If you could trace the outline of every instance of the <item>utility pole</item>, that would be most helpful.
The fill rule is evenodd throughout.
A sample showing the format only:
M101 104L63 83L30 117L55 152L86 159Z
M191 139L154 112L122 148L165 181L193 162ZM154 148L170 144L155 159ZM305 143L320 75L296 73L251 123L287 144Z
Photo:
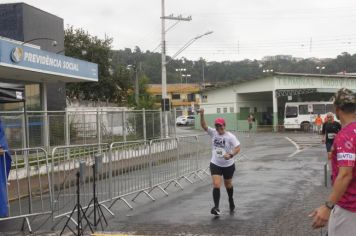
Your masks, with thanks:
M168 113L167 115L168 110L166 108L166 103L169 102L167 95L167 83L166 64L167 64L166 59L166 41L165 36L166 32L165 25L165 20L187 21L189 21L193 18L189 17L185 18L180 15L176 17L172 15L166 16L165 13L165 0L161 0L161 54L162 60L161 64L162 74L162 105L162 109L164 116L164 127L165 137L169 137L168 122Z
M205 88L205 60L202 60L202 73L203 85L204 90Z
M139 103L139 69L141 69L140 66L136 65L135 72L135 102L137 106ZM141 63L140 64L141 66Z

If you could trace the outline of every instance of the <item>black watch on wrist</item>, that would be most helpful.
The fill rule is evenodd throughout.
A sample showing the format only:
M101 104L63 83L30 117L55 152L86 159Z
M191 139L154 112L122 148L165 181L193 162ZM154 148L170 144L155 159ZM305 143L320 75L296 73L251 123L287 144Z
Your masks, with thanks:
M336 204L329 201L327 201L326 203L325 201L325 205L328 209L332 210L334 207L335 205Z

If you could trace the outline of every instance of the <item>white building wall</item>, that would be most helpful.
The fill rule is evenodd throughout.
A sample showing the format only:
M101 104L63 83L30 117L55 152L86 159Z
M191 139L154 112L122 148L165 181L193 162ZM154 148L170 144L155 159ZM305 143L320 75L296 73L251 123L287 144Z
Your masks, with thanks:
M207 98L203 103L202 102L200 107L205 109L206 114L215 114L217 113L217 109L220 108L221 109L221 113L224 113L224 108L228 109L227 110L227 113L231 113L236 112L236 91L235 86L233 86L229 87L221 88L209 91L206 91L202 93L203 95L207 96ZM232 108L233 112L230 112Z

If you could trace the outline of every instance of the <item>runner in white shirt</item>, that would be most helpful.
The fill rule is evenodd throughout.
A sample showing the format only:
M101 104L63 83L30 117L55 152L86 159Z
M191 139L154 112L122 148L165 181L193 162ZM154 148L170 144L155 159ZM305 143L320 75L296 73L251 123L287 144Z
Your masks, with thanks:
M225 131L225 120L222 118L217 118L215 121L215 129L208 127L205 120L204 115L204 109L200 109L200 116L201 126L209 135L212 139L212 157L210 165L210 169L212 177L213 187L213 194L214 206L211 210L211 213L215 215L220 215L219 204L220 198L221 176L225 177L224 178L224 184L228 194L229 198L230 211L233 212L235 208L233 197L233 189L232 180L235 169L234 158L233 158L240 150L240 143L237 139L232 133Z

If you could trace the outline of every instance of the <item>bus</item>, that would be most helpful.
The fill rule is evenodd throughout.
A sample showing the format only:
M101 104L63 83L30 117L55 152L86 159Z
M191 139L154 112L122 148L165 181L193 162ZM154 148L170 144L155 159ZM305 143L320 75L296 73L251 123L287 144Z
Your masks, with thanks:
M288 102L285 104L284 125L284 129L301 129L307 131L313 126L316 117L319 113L324 122L327 112L331 112L335 114L333 102ZM335 115L334 118L336 120Z

